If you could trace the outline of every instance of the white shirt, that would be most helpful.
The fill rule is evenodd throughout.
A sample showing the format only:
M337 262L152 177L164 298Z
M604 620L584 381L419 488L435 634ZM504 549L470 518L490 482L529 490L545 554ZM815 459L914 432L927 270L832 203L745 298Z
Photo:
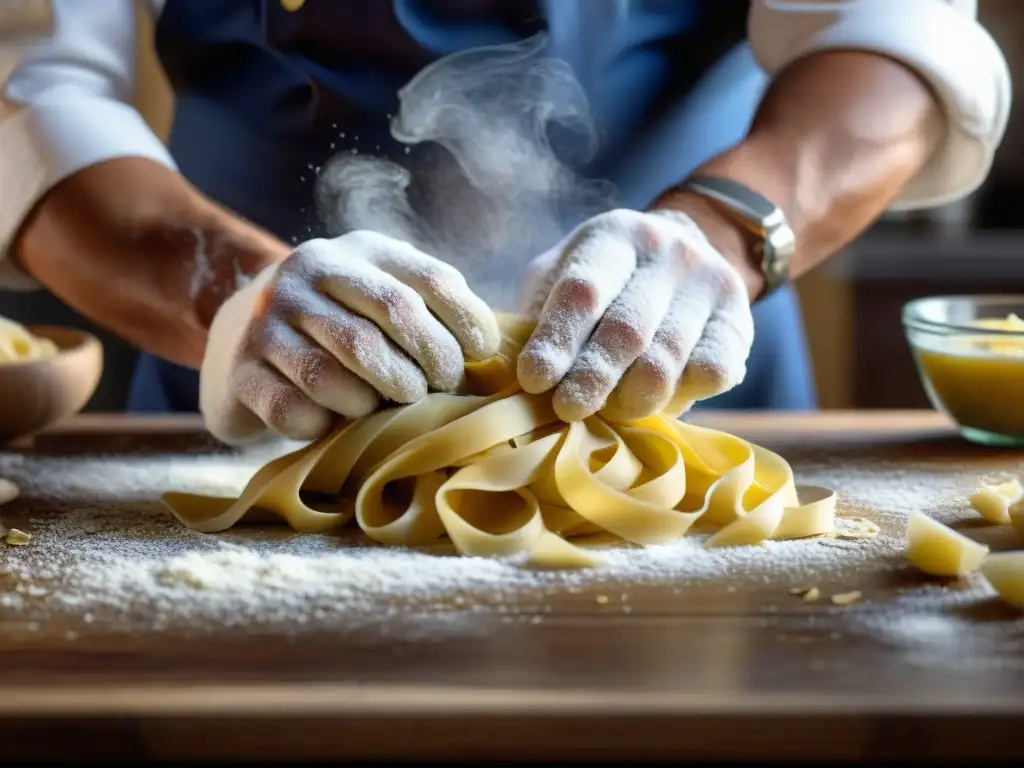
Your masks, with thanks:
M0 78L9 72L0 107L0 287L32 288L35 284L4 257L12 237L37 201L55 184L87 166L118 157L141 156L174 168L173 158L131 104L135 72L135 14L139 6L158 20L166 0L54 0L0 0ZM932 85L946 112L948 126L940 146L923 169L904 188L893 209L926 208L950 203L973 192L986 179L1005 130L1012 98L1008 65L994 40L977 21L977 0L753 0L748 22L748 38L756 59L771 76L798 58L817 51L852 48L879 52L909 65Z

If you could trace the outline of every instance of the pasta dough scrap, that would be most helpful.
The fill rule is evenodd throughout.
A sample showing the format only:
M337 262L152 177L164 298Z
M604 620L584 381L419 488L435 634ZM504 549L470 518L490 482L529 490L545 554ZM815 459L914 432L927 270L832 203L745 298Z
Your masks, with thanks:
M835 594L830 597L830 601L835 605L840 606L850 605L859 601L862 597L862 592L858 590L850 592Z
M991 554L987 556L981 566L981 573L995 590L1001 599L1019 609L1024 611L1024 551L1014 551Z
M28 545L32 538L32 535L17 529L11 529L7 530L4 539L5 544L12 546L24 546Z
M1009 524L1011 520L1009 512L1010 507L1024 496L1024 488L1016 478L1000 483L982 485L970 498L970 504L972 508L989 521L998 524Z
M26 327L9 319L0 317L0 364L24 362L51 357L58 353L58 348L52 340L35 336Z
M1008 511L1009 520L1018 538L1024 541L1024 497L1009 506Z
M912 512L909 517L907 531L908 543L906 554L911 563L920 570L931 575L940 576L962 576L978 569L989 551L988 547L967 537L922 513Z
M648 546L672 542L687 534L698 520L725 527L708 542L715 547L825 534L834 530L836 495L815 485L797 489L790 464L776 454L732 435L678 421L662 414L627 423L614 423L599 415L572 424L559 421L553 412L550 393L529 395L516 382L516 355L531 333L533 324L519 317L501 316L503 341L500 353L487 361L466 364L466 390L458 394L431 394L417 402L340 424L326 437L261 467L236 499L167 492L162 500L183 524L202 532L224 531L245 519L278 517L297 531L328 531L355 522L368 537L382 544L411 547L432 544L446 535L460 555L478 557L522 557L527 566L542 568L583 568L601 564L600 549L611 544Z

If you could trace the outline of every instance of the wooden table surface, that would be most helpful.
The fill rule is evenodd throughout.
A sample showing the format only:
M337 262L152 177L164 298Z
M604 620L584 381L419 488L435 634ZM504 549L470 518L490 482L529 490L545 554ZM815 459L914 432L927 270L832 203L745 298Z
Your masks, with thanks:
M356 757L585 758L642 757L894 758L1024 756L1024 744L1015 729L1024 714L1024 619L995 600L970 604L954 629L979 641L930 644L930 664L914 663L917 651L856 630L842 609L761 592L679 594L652 587L632 592L632 613L602 611L587 592L567 594L533 616L524 610L514 620L485 612L473 615L474 631L437 643L400 630L419 621L413 615L350 631L296 637L257 631L193 640L152 632L129 635L86 633L73 645L41 633L33 638L6 632L0 615L0 756L352 758ZM1024 454L973 447L960 440L942 417L930 412L809 414L703 414L693 420L738 434L787 455L796 470L821 452L884 461L887 467L932 460L983 471L1019 467ZM32 450L48 452L132 451L134 445L155 443L170 451L201 439L198 421L188 418L137 419L90 414L40 436ZM903 571L856 585L880 611L910 577Z

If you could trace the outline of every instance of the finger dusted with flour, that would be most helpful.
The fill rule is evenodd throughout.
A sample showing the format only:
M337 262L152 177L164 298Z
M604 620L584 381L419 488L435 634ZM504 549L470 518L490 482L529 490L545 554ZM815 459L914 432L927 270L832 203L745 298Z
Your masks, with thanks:
M518 378L525 391L537 393L554 389L554 406L560 418L575 422L601 411L615 420L639 419L670 407L682 412L694 401L720 393L742 382L753 337L753 321L745 285L735 268L710 244L696 223L682 213L617 210L591 218L555 249L535 260L547 271L547 277L532 272L528 284L533 295L524 297L523 305L534 309L538 324L518 361Z
M256 279L225 302L213 322L201 373L200 406L211 434L228 443L244 443L265 435L268 429L293 439L311 440L324 434L338 416L351 419L369 414L383 402L413 403L432 391L451 392L462 383L465 359L482 359L496 353L501 336L493 313L471 290L458 272L406 243L377 233L358 231L333 239L315 239L302 244L286 261L265 270Z

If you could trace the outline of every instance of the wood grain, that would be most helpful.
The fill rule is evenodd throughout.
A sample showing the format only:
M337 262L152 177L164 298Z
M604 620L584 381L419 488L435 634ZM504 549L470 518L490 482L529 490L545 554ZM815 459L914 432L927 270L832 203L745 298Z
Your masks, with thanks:
M982 643L932 647L930 664L860 628L853 612L826 604L806 604L775 588L729 593L724 586L689 592L653 586L630 588L630 612L595 601L596 589L558 595L541 606L520 605L512 617L495 611L473 615L462 632L439 639L415 632L434 617L416 614L322 634L228 631L212 637L153 632L122 635L88 632L71 644L57 627L31 635L0 633L0 733L4 757L187 758L505 758L835 758L1022 757L1024 750L1014 728L1024 711L1024 624L1017 613L995 602L964 607L964 619L985 630ZM945 418L930 412L834 412L819 414L704 413L696 420L792 454L795 466L822 453L884 461L889 467L934 460L936 467L1016 468L1024 454L977 448L960 441ZM178 451L186 441L205 441L197 418L180 417L140 419L91 413L39 435L33 450L77 452L121 449ZM871 604L881 606L907 584L905 572L857 584Z

